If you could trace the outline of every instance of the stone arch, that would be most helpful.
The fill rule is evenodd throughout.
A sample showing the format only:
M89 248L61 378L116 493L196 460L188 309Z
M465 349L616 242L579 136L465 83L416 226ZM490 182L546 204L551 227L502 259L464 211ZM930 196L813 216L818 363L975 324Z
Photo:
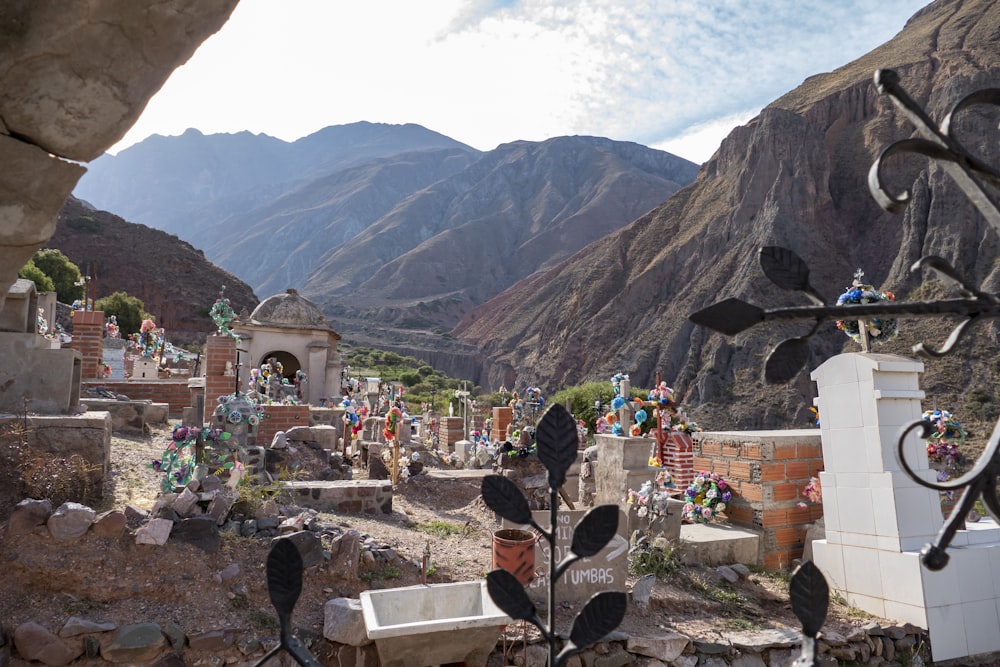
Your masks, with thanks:
M292 381L295 377L296 372L302 369L302 365L298 358L292 353L282 350L274 350L262 355L256 363L258 367L266 363L269 358L274 357L282 366L282 376Z

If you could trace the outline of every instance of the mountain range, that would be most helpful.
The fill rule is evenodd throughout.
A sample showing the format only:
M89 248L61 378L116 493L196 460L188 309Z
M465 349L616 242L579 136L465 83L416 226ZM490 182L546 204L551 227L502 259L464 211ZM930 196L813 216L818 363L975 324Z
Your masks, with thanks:
M883 148L915 131L871 83L876 68L894 68L911 95L938 121L963 95L1000 84L1000 7L988 0L938 0L916 14L894 39L844 67L811 77L731 133L701 170L677 157L633 144L592 137L563 137L543 142L516 142L482 153L414 125L408 142L390 140L395 126L362 126L382 141L357 140L351 148L366 147L358 160L328 147L312 151L326 161L315 167L287 156L275 139L247 134L223 136L226 142L245 142L234 157L212 142L220 135L153 139L94 164L76 194L136 221L168 228L256 287L262 297L293 285L318 302L344 337L414 355L488 388L534 385L548 391L587 380L609 380L617 371L630 374L633 386L651 387L658 375L674 387L692 418L715 430L806 426L815 391L807 373L833 354L857 347L830 323L811 336L807 368L785 386L764 385L761 371L769 349L785 338L809 333L809 324L762 325L730 337L691 324L689 314L730 296L766 307L805 305L805 299L771 285L758 266L758 248L777 245L791 249L805 261L828 304L847 288L859 266L866 282L909 300L948 293L942 285L908 271L921 255L937 254L952 262L973 284L996 289L997 236L936 163L914 158L892 162L892 187L912 192L911 203L899 217L881 210L867 189L867 170ZM997 374L994 328L981 328L968 335L952 358L928 363L922 386L938 408L992 410ZM996 163L995 117L968 112L954 126L969 151ZM939 321L901 320L899 337L877 351L906 354L917 341L940 345L951 326ZM182 141L199 144L202 160L189 163L171 146ZM347 137L352 127L339 126L329 134ZM121 209L132 191L135 210ZM127 167L141 153L146 162Z

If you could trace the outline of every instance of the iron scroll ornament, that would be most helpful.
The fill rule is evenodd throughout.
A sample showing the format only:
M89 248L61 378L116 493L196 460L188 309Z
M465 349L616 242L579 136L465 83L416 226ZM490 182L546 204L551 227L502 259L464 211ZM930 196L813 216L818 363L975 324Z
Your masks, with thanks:
M555 546L559 490L565 482L568 469L576 459L578 440L576 421L562 405L554 404L547 411L536 428L537 454L547 471L550 497L550 530L545 530L533 520L529 506L520 489L509 479L501 475L491 475L483 478L481 488L483 499L492 510L507 520L522 525L531 525L549 544L548 611L546 624L542 622L534 605L516 577L502 568L493 570L486 577L488 593L499 608L513 619L526 621L538 628L549 649L548 666L559 667L572 655L581 651L616 628L624 617L628 605L625 593L618 591L602 591L591 597L574 620L568 639L562 650L556 653L558 637L555 630L555 584L570 566L581 559L595 555L613 539L618 529L619 509L617 505L603 505L592 508L581 519L574 529L570 551L557 565Z
M946 285L956 288L963 298L915 303L888 303L827 307L808 283L808 267L792 251L774 247L761 249L760 264L768 278L781 288L804 292L817 306L766 310L737 299L725 300L691 315L691 321L731 336L763 321L813 320L813 328L806 336L787 340L775 347L766 360L765 381L786 382L796 375L809 358L806 342L824 320L869 317L959 315L965 318L954 328L942 348L935 349L919 344L912 349L918 356L934 358L949 354L974 324L1000 316L1000 295L973 288L942 257L922 257L910 270L933 269ZM1000 210L983 187L983 183L1000 188L1000 172L968 152L953 135L957 114L979 104L1000 107L1000 89L985 89L970 94L956 103L938 128L926 113L901 87L897 72L881 68L874 74L875 85L914 126L920 136L893 143L882 151L869 170L869 188L876 202L888 212L901 213L911 199L908 191L893 196L885 186L882 176L888 157L913 153L938 161L998 234L1000 230ZM979 496L995 519L1000 519L1000 500L997 495L997 480L1000 475L1000 420L994 429L987 446L971 470L957 479L944 482L931 482L921 478L904 457L904 441L918 427L923 437L929 436L928 425L921 420L902 428L897 445L897 456L907 475L922 486L940 491L963 490L959 503L932 543L923 547L922 560L927 568L940 571L948 562L947 548Z

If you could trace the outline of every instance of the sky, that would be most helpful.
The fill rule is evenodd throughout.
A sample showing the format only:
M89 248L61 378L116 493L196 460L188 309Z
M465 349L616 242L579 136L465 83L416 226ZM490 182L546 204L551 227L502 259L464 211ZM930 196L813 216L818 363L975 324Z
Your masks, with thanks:
M710 158L729 131L755 117L763 107L811 76L842 66L894 37L925 0L363 0L241 0L228 22L172 74L112 154L153 134L175 136L192 127L206 134L248 131L293 141L328 126L364 121L396 124L415 123L484 151L515 140L541 141L555 136L590 135L640 143L701 163Z

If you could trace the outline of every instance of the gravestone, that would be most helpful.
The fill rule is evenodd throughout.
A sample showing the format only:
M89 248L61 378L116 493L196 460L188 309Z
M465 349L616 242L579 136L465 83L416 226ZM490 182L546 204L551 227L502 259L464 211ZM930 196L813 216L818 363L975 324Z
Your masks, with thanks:
M125 350L127 343L126 339L116 338L105 338L103 344L103 363L110 371L106 379L115 380L125 380Z
M5 360L0 369L0 413L20 413L26 411L44 414L68 413L79 405L82 358L79 352L68 348L59 349L58 344L36 333L38 300L34 282L20 278L8 290L0 312L0 359Z
M625 586L629 545L626 535L627 520L623 512L619 511L618 532L603 549L594 556L577 561L561 576L556 585L556 603L586 601L596 593ZM529 595L536 603L547 603L549 555L549 542L542 538L537 541L535 548L535 577L526 588ZM555 539L556 564L570 551L574 529L587 510L562 510L557 513L557 527ZM549 510L532 511L532 518L542 529L549 530L550 514ZM514 524L505 520L503 526L531 531L532 526Z
M154 379L158 379L158 371L156 361L150 358L141 357L135 359L133 363L133 369L131 379L135 380Z

